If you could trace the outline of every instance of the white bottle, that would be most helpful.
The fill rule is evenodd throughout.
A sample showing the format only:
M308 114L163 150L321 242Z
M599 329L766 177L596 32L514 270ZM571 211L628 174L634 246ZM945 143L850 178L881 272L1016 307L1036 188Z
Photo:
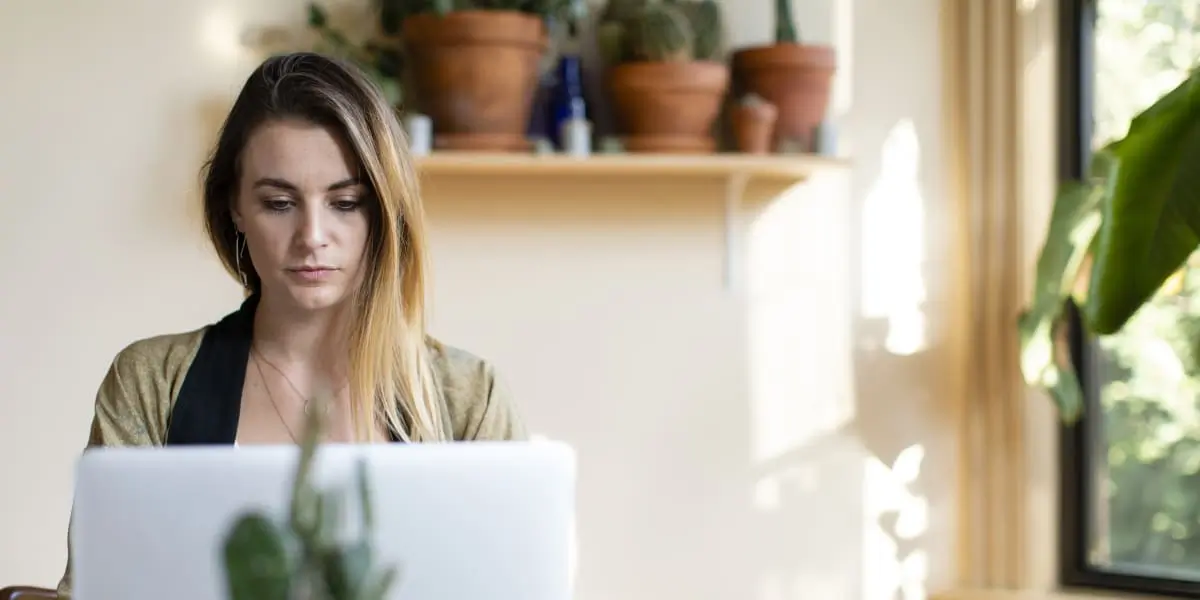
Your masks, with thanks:
M422 114L414 113L405 116L404 124L408 138L411 153L415 156L424 156L430 154L432 150L432 120L427 116Z
M587 119L577 117L566 120L562 123L562 129L560 133L564 153L570 156L581 157L591 156L592 125Z

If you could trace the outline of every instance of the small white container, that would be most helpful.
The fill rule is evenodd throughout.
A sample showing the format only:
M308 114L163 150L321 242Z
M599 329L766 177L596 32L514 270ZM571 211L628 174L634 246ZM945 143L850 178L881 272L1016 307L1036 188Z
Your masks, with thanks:
M588 120L580 118L573 118L563 122L560 134L564 153L571 156L582 157L590 156L592 148L592 125Z
M415 156L424 156L430 154L432 150L432 119L424 114L409 114L404 119L404 125L408 138L411 153Z

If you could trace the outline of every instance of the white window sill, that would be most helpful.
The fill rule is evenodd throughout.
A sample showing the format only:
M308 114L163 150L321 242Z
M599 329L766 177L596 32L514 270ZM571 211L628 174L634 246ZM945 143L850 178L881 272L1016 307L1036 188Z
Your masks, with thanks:
M1058 591L1054 592L1038 591L998 590L957 590L936 595L933 600L1152 600L1152 597L1123 593L1113 593L1097 591Z

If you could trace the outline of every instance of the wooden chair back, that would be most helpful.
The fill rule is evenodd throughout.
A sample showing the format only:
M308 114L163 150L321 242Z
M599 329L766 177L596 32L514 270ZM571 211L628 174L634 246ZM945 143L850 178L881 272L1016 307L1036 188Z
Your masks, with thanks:
M59 597L56 590L29 586L13 586L0 589L0 600L57 600Z

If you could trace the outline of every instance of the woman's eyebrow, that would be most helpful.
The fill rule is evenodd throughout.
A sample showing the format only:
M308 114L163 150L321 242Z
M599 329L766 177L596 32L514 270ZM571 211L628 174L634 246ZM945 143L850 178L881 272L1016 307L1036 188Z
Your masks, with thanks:
M284 179L275 177L263 177L254 182L253 188L267 187L271 187L283 189L291 191L298 191L298 187L294 184ZM351 177L331 184L326 190L333 191L355 186L361 183L360 179Z

